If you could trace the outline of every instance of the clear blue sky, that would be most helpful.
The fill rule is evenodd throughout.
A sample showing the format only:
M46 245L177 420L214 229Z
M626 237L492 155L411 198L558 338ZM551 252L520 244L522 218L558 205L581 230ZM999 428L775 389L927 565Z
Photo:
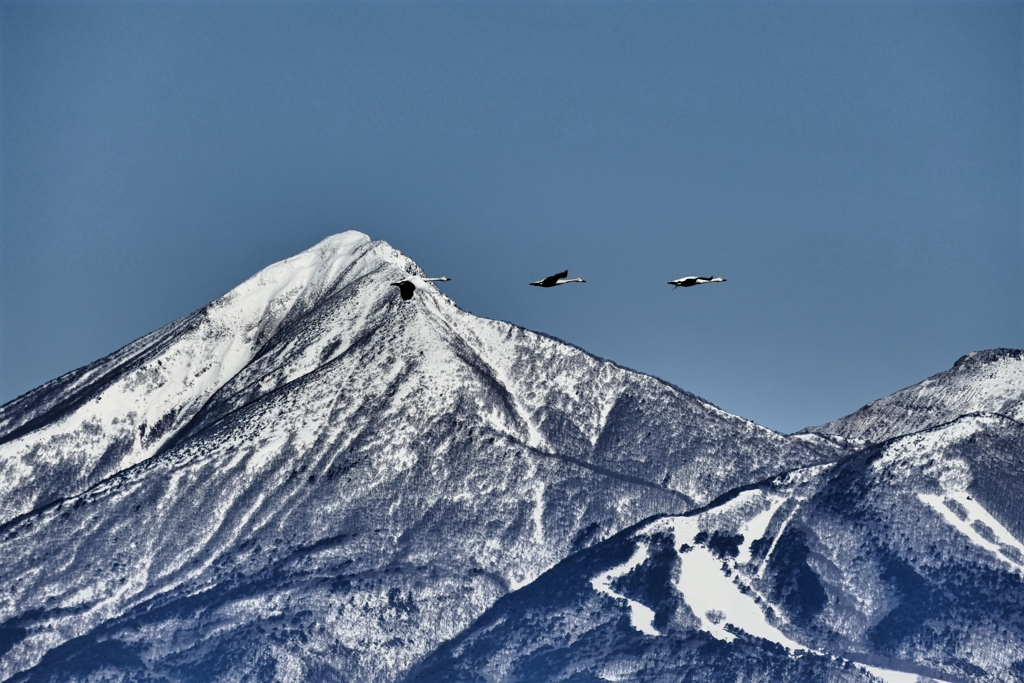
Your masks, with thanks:
M296 253L334 232L355 228L404 250L431 274L451 276L443 290L467 310L548 333L631 368L657 375L726 409L783 432L826 421L950 366L962 353L999 346L1024 347L1024 3L1010 2L27 2L0 1L0 402L104 355L214 299L266 265ZM589 283L539 291L525 283L566 268ZM665 281L691 274L724 276L728 283L674 291Z

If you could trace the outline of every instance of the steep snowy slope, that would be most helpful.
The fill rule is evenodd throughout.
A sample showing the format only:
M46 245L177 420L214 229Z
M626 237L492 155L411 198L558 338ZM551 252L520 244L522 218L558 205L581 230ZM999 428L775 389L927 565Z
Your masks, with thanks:
M346 232L264 271L209 306L84 369L60 378L0 409L0 471L4 522L0 535L0 680L286 680L388 681L398 678L439 643L455 636L501 596L531 581L570 553L652 515L684 512L738 486L840 457L832 441L811 435L785 437L742 420L651 377L633 373L543 335L467 314L422 280L413 301L403 302L389 282L423 276L414 263L384 243Z
M804 469L759 486L737 490L703 510L681 516L663 516L570 557L530 585L503 598L463 634L443 646L410 674L410 681L560 681L564 680L721 681L861 681L869 674L886 681L1014 681L1024 679L1024 536L1011 531L998 517L1021 519L1020 486L1024 478L1024 425L1001 416L970 417L851 456L837 464Z
M995 413L1024 422L1024 349L993 349L969 354L959 359L951 369L933 376L920 383L868 404L853 414L818 427L809 428L804 432L837 436L876 443L936 426L970 413Z
M364 235L349 232L329 239L302 254L269 267L213 303L129 345L106 358L47 383L0 408L0 523L63 497L78 494L99 481L152 456L202 409L210 397L249 363L283 326L305 315L343 280L358 279L367 263L359 260L374 246ZM338 328L352 327L350 321L341 320Z

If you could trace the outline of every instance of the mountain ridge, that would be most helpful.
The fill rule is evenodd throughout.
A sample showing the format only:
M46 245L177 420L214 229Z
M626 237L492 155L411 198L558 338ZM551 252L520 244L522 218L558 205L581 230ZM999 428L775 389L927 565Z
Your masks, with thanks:
M493 681L624 680L887 681L934 680L956 683L1017 680L1024 671L1024 545L988 514L991 497L979 506L972 465L920 446L925 434L912 434L872 447L834 463L801 470L725 494L702 509L649 519L564 560L521 591L504 596L459 636L442 645L410 672L405 682L479 680L478 672L500 672ZM1010 423L1015 432L1015 472L1024 471L1024 428L1003 416L973 415L928 430L937 444L947 450L972 436L963 426L985 431ZM938 438L944 431L957 433L954 440Z
M997 348L969 353L959 358L951 368L870 403L851 414L816 427L806 428L797 433L814 433L870 442L877 442L927 428L946 416L956 416L972 412L987 412L1005 415L1019 421L1024 420L1024 398L1020 389L1024 384L1024 349ZM932 386L940 387L941 391L932 391Z
M0 680L279 680L397 681L437 655L506 597L505 604L567 560L660 519L711 519L730 504L753 510L753 493L834 470L858 457L895 448L931 449L952 464L941 472L970 473L973 482L942 498L879 498L880 515L901 504L918 517L960 505L943 533L960 534L1004 564L1017 562L1004 535L1024 518L1005 480L1023 468L1016 458L1021 430L979 415L972 430L951 426L917 438L907 434L864 449L861 437L836 430L783 435L727 412L658 378L635 372L544 334L471 315L426 282L404 303L389 282L424 276L412 259L360 233L343 233L257 274L208 306L0 408L0 424L10 437L0 447L0 608ZM748 634L739 639L746 653L798 675L826 671L857 681L871 678L859 667L815 658L791 668L784 650ZM733 657L728 633L699 615L680 620L680 646ZM656 590L638 575L667 577L679 551L665 546L654 575L644 569L647 560L600 585L609 591ZM602 623L616 620L618 598L598 592ZM799 559L774 572L811 582ZM764 521L773 548L791 524ZM846 602L856 593L815 578ZM834 524L825 513L799 523L807 527ZM791 503L777 502L786 516L799 514ZM922 496L942 493L926 481ZM598 629L611 643L623 634ZM986 507L964 498L970 489Z
M9 496L19 478L8 476L0 551L9 559L1 569L0 622L20 634L0 661L0 679L88 676L108 665L88 654L107 643L132 661L130 678L158 671L171 678L192 677L189 661L232 660L239 671L261 671L257 652L273 652L274 667L353 673L355 680L394 679L435 643L454 634L498 596L527 583L569 552L657 512L682 512L739 483L792 466L835 458L838 451L816 437L786 437L734 416L656 378L627 370L546 336L465 313L431 286L420 287L412 301L403 303L388 282L423 274L412 261L384 243L348 233L335 260L320 258L315 248L284 263L300 264L299 275L276 263L209 306L128 346L94 367L111 373L91 396L84 370L1 412L9 426L60 406L60 386L82 391L76 409L0 446L0 468L19 475L25 493ZM264 602L291 605L297 639L281 643L259 626L267 614ZM181 609L206 617L184 622L172 615ZM203 619L225 623L208 635ZM173 611L154 611L156 596ZM139 641L140 623L151 638Z

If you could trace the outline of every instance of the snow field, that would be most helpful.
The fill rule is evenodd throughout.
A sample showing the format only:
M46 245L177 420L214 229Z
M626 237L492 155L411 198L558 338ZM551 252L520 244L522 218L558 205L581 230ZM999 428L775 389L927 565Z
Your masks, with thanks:
M1024 546L977 502L964 491L948 493L944 496L933 494L917 493L917 498L936 512L950 525L966 537L974 544L1008 565L1018 573L1024 576L1024 565L1001 552L1001 547L1011 547L1019 553L1018 557L1024 557ZM997 542L994 543L984 538L974 527L976 522L981 522L993 532ZM961 519L945 503L946 499L954 501L967 513L966 519Z
M736 638L724 628L729 624L752 635L775 642L792 651L808 649L787 637L780 631L768 623L761 609L751 596L743 593L723 570L723 561L719 559L706 547L694 544L694 539L700 531L699 519L691 517L675 517L670 522L676 547L681 563L681 570L675 587L682 595L686 603L701 622L701 628L720 640L731 642ZM767 527L768 521L762 521L763 513L754 518L759 526ZM692 547L682 552L683 545ZM756 492L746 492L757 496Z
M628 574L643 563L649 557L649 546L643 542L639 542L636 547L632 556L625 563L600 574L591 580L591 585L594 590L609 596L617 600L625 601L629 607L631 625L640 632L650 636L658 636L662 635L653 627L653 621L656 615L651 609L612 590L611 583L617 579Z
M673 586L699 621L701 629L719 640L734 642L735 628L755 637L782 645L795 656L802 651L823 655L827 654L793 640L768 622L763 611L752 595L754 589L741 590L736 581L741 579L729 566L733 568L750 563L750 544L764 535L772 519L790 498L755 490L745 492L720 506L693 517L679 516L658 520L636 534L637 544L633 554L628 561L593 578L590 583L594 589L618 600L625 601L630 610L631 625L640 632L652 636L662 635L652 626L656 614L649 608L614 592L610 586L613 581L637 569L649 558L649 545L642 537L667 531L671 532L680 563L678 576ZM731 521L745 537L734 560L722 560L707 547L695 543L696 535L717 523ZM856 667L869 672L887 683L917 683L919 675L851 661ZM600 677L605 680L625 680L630 672L609 668ZM798 508L798 503L789 512L773 537L773 548ZM736 515L750 515L737 524ZM975 510L971 519L983 517Z

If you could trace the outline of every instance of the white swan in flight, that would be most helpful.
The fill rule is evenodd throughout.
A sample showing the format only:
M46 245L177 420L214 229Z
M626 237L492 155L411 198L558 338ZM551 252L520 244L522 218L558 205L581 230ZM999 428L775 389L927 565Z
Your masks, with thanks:
M401 298L407 301L412 299L416 288L415 284L409 280L402 280L404 281L390 283L391 285L399 287ZM419 278L424 282L446 282L451 280L447 277L439 277L437 278Z
M581 278L569 279L564 279L568 274L567 270L545 278L541 280L529 283L531 286L547 287L551 287L568 283L577 282L587 282Z
M695 276L689 276L682 278L668 282L667 283L676 287L690 287L696 285L714 282L725 282L725 278L711 276L707 277Z

